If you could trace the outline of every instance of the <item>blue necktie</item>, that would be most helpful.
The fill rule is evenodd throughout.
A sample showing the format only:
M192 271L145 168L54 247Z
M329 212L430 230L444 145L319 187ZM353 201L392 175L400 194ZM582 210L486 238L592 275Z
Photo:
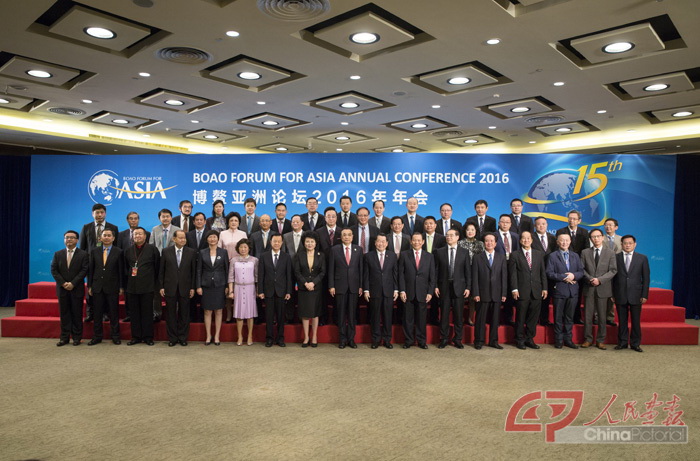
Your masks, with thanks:
M570 269L569 262L569 256L568 252L564 252L563 254L567 269L568 270Z
M490 252L488 257L489 259L489 266L492 267L493 261L493 254L491 253Z
M412 235L414 232L414 216L411 216L410 219L410 229Z

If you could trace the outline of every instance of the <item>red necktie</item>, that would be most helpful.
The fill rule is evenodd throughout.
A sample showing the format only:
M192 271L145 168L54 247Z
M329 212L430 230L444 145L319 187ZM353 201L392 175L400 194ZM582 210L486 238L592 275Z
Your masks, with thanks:
M350 259L351 261L350 253L350 249L349 247L345 247L346 264L350 265Z
M330 244L333 245L334 237L334 229L331 229L329 232L329 234Z
M415 253L416 267L417 271L419 269L420 261L419 253L417 250Z

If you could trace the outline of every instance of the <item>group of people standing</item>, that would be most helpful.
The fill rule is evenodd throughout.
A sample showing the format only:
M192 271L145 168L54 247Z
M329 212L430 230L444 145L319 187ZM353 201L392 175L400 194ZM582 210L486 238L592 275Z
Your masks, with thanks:
M94 329L89 346L103 341L103 321L109 321L112 341L120 345L119 295L124 294L132 338L127 345L142 343L153 345L153 323L160 320L165 300L168 346L188 345L189 327L201 307L206 330L206 345L220 345L221 323L237 321L237 345L252 345L254 318L266 320L266 347L285 346L284 325L297 314L303 327L303 347L317 347L319 325L332 322L327 307L333 304L340 348L358 348L355 341L359 301L368 303L372 348L393 348L392 320L396 309L403 331L403 348L427 348L427 322L440 326L439 348L463 346L464 323L474 325L474 348L486 345L499 349L499 324L513 324L516 347L539 349L534 340L537 324L548 325L550 299L554 307L555 347L579 347L572 342L572 330L584 296L584 346L605 349L606 325L614 323L613 302L617 307L620 323L617 350L630 346L641 353L640 313L649 291L649 265L646 257L636 252L634 235L616 236L618 222L609 217L603 230L579 228L580 212L569 211L567 226L551 234L546 218L522 215L522 200L511 200L511 213L500 214L498 221L487 214L488 202L477 199L475 213L462 224L453 218L450 203L440 205L440 218L419 215L417 198L408 198L406 215L386 218L383 200L373 202L374 217L366 206L351 212L352 199L346 195L339 200L340 209L328 206L321 215L315 197L306 199L307 212L288 219L285 203L276 204L274 219L266 214L257 216L255 199L246 199L244 216L236 212L225 213L223 200L214 201L210 218L200 212L192 214L192 203L180 201L178 217L166 208L157 213L160 223L149 232L139 225L140 216L134 211L127 215L128 229L122 232L106 221L106 208L99 203L92 207L93 221L85 225L80 233L69 229L64 235L65 248L55 253L50 269L56 283L61 315L61 335L57 346L82 343L84 280L87 276L88 318ZM631 338L627 326L629 315L632 321ZM592 334L594 321L598 327L596 338ZM486 339L486 323L491 327Z

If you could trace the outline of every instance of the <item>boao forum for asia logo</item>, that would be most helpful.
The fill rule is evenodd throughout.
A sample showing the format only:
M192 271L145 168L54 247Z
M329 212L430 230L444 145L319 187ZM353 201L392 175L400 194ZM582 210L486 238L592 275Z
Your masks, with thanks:
M125 195L127 199L152 199L158 196L163 199L168 199L165 192L178 186L164 187L162 183L163 179L159 176L121 176L111 170L104 170L96 171L90 178L88 182L88 194L95 203L99 203L109 206L116 200L123 198Z

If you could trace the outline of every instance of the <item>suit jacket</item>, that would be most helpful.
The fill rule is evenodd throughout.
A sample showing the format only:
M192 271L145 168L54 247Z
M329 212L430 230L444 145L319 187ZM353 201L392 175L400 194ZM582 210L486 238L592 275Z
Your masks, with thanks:
M199 245L197 245L197 232L196 228L193 229L187 232L186 236L187 246L199 252L200 250L208 248L208 243L206 237L207 231L208 233L208 229L205 225L205 227L202 231L201 239L200 240Z
M449 246L443 246L434 252L436 262L437 276L437 286L440 290L441 294L441 298L450 296L450 286L454 287L454 291L460 298L466 289L471 289L472 282L471 271L471 262L468 250L457 245L454 260L453 276L451 281L449 278Z
M476 238L483 241L483 234L491 232L496 232L497 228L496 219L490 216L486 215L484 217L484 222L483 229L484 230L480 231L479 226L479 219L478 214L467 218L462 228L466 228L468 223L474 223L477 233Z
M572 238L572 242L570 248L580 256L583 249L590 247L590 243L588 234L587 230L579 226L576 231L576 234L575 238ZM568 226L557 230L556 235L558 235L565 233L571 237L571 233Z
M260 230L260 224L259 226L260 217L256 214L254 215L252 224L251 229L248 229L247 216L244 212L241 216L241 218L239 226L239 230L244 231L249 238L251 234Z
M92 249L97 247L96 227L94 221L84 225L79 236L79 243L78 247L89 254ZM119 234L118 227L115 225L105 221L104 224L104 229L111 229L115 237L113 244L117 244L119 239Z
M609 237L606 233L604 236L604 245L611 249L617 254L618 254L623 251L622 250L621 236L617 234L616 233L613 237L613 244L612 248L610 246L610 242Z
M85 290L85 284L84 280L89 268L89 256L87 252L76 247L73 254L70 267L67 264L67 249L65 248L54 253L50 268L51 273L56 283L56 288L57 296L64 296L71 293L80 296L84 296ZM75 288L70 291L65 290L62 285L67 282L71 282Z
M273 235L279 235L271 227L268 232L267 242L263 242L262 230L258 230L249 235L249 239L253 242L251 250L251 255L256 257L259 259L261 255L271 249L270 242Z
M415 223L413 233L417 232L422 233L424 232L423 224L424 222L424 218L416 213L415 218ZM410 235L411 233L408 214L404 214L401 218L404 225L403 232Z
M159 290L158 279L158 273L160 266L160 254L157 248L153 244L144 243L140 250L134 245L130 246L124 253L124 266L126 273L126 293L143 294ZM137 270L136 276L132 275L132 270L135 266Z
M335 288L336 293L358 293L363 284L363 254L362 250L358 245L350 244L350 264L347 263L345 253L345 246L341 244L331 248L329 256L328 267L328 288Z
M184 228L182 224L182 218L181 220L182 215L178 215L174 217L173 218L171 224L180 228L184 230ZM188 232L193 229L194 229L193 217L191 215L186 218L187 220L188 228Z
M401 233L401 246L399 254L399 260L401 253L411 248L410 243L410 238L405 233ZM388 241L388 245L387 250L392 252L396 254L394 242L395 235L393 232L387 235Z
M121 231L118 235L118 239L112 243L120 248L120 249L125 250L132 244L131 238L131 234L130 229L125 229L127 230ZM150 238L150 231L145 231L146 235L146 242L148 242Z
M519 250L520 248L518 235L511 231L509 231L510 247L510 253L512 253ZM497 230L497 235L495 251L504 255L506 254L504 243L502 236L501 230Z
M273 251L266 251L260 258L258 266L258 294L264 294L266 298L279 297L283 297L288 294L292 295L294 287L294 276L292 264L292 256L280 250L277 265L274 266Z
M294 236L292 231L288 233L283 235L283 248L290 256L295 257L296 253L304 249L303 242L303 238L300 238L298 247L295 248L294 243Z
M493 254L493 266L489 265L487 253L485 251L474 256L471 269L472 279L471 297L480 296L480 302L493 302L500 306L502 298L507 296L507 262L504 255L495 251Z
M419 266L420 267L416 268L415 252L412 248L401 253L399 260L399 268L398 279L400 292L405 292L408 300L422 303L426 303L426 296L429 294L433 295L435 290L436 282L436 272L434 258L432 254L425 251L421 251Z
M553 291L550 295L554 298L578 298L580 281L584 276L584 268L579 256L573 251L569 250L569 268L567 269L565 260L560 250L552 252L547 260L546 267L546 272L548 279L554 284ZM570 284L563 281L567 272L574 274L574 280L578 283Z
M308 213L303 213L305 214L300 215L302 222L304 223L302 229L305 230L313 230L318 229L325 226L325 218L321 213L317 213L316 218L314 229L310 229L309 224ZM339 223L336 224L339 226Z
M633 305L641 305L641 298L648 299L649 295L650 277L650 270L648 260L646 256L637 252L633 252L630 264L629 271L626 269L624 261L624 253L618 253L616 256L616 262L618 270L613 280L613 291L615 302L622 305L628 304Z
M331 241L327 225L323 227L318 229L316 231L317 235L318 233L320 244L320 248L324 253L328 257L331 247L341 244L341 235L342 227L336 226L334 230L333 240Z
M546 256L555 251L559 249L556 243L556 237L547 231L545 238L547 242L547 249L545 250L540 240L540 236L534 231L532 234L533 239L532 244L532 248L536 249L545 253Z
M512 253L509 262L510 291L517 290L518 294L521 299L542 299L542 291L547 289L548 284L546 272L545 253L532 247L530 252L532 268L528 265L524 250L519 250Z
M615 257L615 253L603 244L600 253L598 265L596 266L594 258L595 248L587 248L582 251L581 257L584 267L584 274L586 281L583 291L585 296L594 296L600 298L607 298L613 296L612 287L612 280L617 272L617 266ZM592 286L588 281L592 278L598 278L601 283L596 287Z
M310 281L314 283L314 291L320 291L323 289L322 284L323 279L326 273L326 258L320 251L316 251L314 257L313 266L310 268L308 264L306 251L298 252L292 259L295 277L299 291L308 291L304 284Z
M189 298L189 291L195 289L196 274L197 252L191 248L185 246L182 248L181 261L178 268L175 245L163 250L160 261L159 278L159 283L165 292L165 296L172 297L178 296Z
M433 254L439 249L446 246L446 238L442 235L438 234L436 230L433 236L432 252ZM424 243L422 249L427 252L427 234L423 232Z
M463 236L463 228L459 221L450 218L450 225L449 229L456 229L459 233L459 237L462 238ZM441 235L445 235L444 225L444 221L441 217L437 222L436 233L439 233Z
M222 248L216 248L216 259L212 265L208 247L200 250L197 258L195 284L197 288L224 288L227 286L229 267L229 263L228 252Z
M391 220L385 216L382 216L381 222L378 227L376 221L376 216L374 216L369 219L369 225L375 227L379 229L380 233L389 234L391 233Z
M272 224L271 229L275 230L279 235L283 235L287 233L288 232L292 232L293 230L290 220L285 218L282 226L282 230L280 232L277 218L274 218Z
M375 250L375 242L377 237L379 233L379 229L375 227L367 225L366 229L366 235L365 237L368 242L368 252ZM360 245L360 228L358 223L356 226L352 228L353 232L353 239L352 243L356 245Z
M518 226L516 225L516 221L514 216L511 212L510 216L512 225L511 226L511 231L519 235L524 231L534 232L534 223L531 217L527 216L523 214L520 215L520 225Z
M358 225L358 221L357 216L354 212L349 212L348 222L346 226L343 220L344 212L338 210L338 217L336 225L342 228L352 228L353 232Z
M156 247L157 250L162 254L163 249L163 244L162 240L164 231L162 226L158 225L153 228L148 242ZM166 248L174 245L172 238L174 234L177 230L181 230L180 228L173 225L171 225L168 231Z
M398 260L396 255L387 249L384 253L384 263L382 268L380 264L378 251L372 251L364 255L363 284L363 289L370 292L370 296L375 298L388 297L393 297L393 293L398 290Z
M103 263L103 248L96 248L92 250L89 260L88 281L88 287L92 288L92 294L103 292L107 294L118 294L120 289L124 288L125 281L124 264L122 250L113 244L105 263Z

